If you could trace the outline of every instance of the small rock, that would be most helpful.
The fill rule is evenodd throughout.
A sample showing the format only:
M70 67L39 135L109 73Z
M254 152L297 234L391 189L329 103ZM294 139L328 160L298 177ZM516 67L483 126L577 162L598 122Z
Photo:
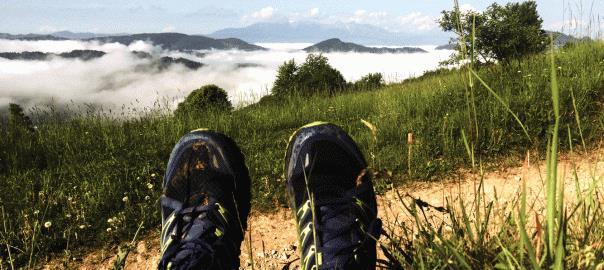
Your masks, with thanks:
M142 254L146 253L147 251L147 247L145 242L143 241L139 242L139 243L136 248L137 253Z

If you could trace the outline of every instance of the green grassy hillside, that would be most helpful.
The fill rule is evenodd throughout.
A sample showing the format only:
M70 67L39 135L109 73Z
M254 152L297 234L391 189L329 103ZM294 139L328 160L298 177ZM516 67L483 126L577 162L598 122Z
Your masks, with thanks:
M0 204L2 208L2 220L0 257L15 259L16 265L40 262L50 253L112 243L132 237L141 222L146 230L159 228L160 220L158 202L163 174L171 149L181 136L190 130L205 127L223 132L232 137L242 148L252 177L253 207L266 210L273 206L285 206L285 185L283 175L283 159L288 138L295 129L309 122L319 120L341 125L357 141L375 172L392 172L395 176L377 179L378 187L393 182L416 180L436 181L448 172L473 163L468 158L468 150L473 152L477 160L499 163L528 150L544 151L553 116L550 82L551 68L547 55L538 55L506 64L483 67L477 72L525 126L528 136L505 106L475 79L470 83L467 71L440 71L370 92L354 92L331 97L318 96L309 98L295 97L282 102L267 102L239 109L229 114L208 113L181 119L161 111L145 112L139 116L126 118L111 116L110 112L94 113L80 113L72 118L60 113L38 112L35 132L3 126L0 138ZM569 47L557 52L555 62L560 92L560 139L567 140L569 127L574 143L590 145L602 139L604 128L604 42L592 42ZM361 119L375 125L375 138ZM407 143L408 133L413 133L414 140L411 152Z

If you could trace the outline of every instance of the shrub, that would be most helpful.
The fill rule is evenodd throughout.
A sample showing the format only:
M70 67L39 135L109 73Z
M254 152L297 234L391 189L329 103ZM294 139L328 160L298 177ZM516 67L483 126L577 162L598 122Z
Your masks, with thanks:
M24 114L24 110L20 105L11 103L9 105L9 112L8 123L9 129L13 132L17 132L17 130L26 130L33 133L34 130L32 122L30 118Z
M215 85L211 84L212 85L206 85L191 92L184 101L179 104L175 112L176 115L194 114L206 112L209 110L218 111L231 111L233 108L231 103L228 99L228 96L225 90Z
M0 135L5 138L0 144L0 175L25 168L30 169L42 169L46 167L46 163L45 154L42 148L39 144L38 137L39 135L30 117L26 115L22 107L17 104L9 103L8 122L6 129L0 126ZM12 153L18 153L18 155L12 155Z
M353 84L353 89L356 90L371 90L383 87L385 83L383 77L381 73L370 73L364 76Z
M292 60L286 62L279 67L276 80L275 81L273 87L271 91L273 95L278 96L285 96L289 94L294 91L293 88L297 85L296 80L296 75L298 68L293 58Z
M346 82L341 73L329 65L327 58L323 55L309 54L303 64L298 67L293 60L287 61L279 68L276 80L271 91L273 95L280 97L289 96L295 94L306 96L317 94L334 94L343 91L346 87Z

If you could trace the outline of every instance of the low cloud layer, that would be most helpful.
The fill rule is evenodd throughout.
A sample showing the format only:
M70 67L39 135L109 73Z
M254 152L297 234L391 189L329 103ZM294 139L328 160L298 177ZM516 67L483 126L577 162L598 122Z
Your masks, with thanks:
M74 103L79 104L83 103L101 105L105 108L118 108L125 107L147 108L153 106L157 102L167 102L173 107L191 91L205 84L213 83L227 90L231 101L237 106L251 103L268 94L276 75L277 68L285 61L293 58L299 63L303 62L307 54L299 49L311 44L259 44L272 49L265 51L253 52L231 51L210 51L197 54L165 51L149 43L139 42L126 46L114 43L108 44L78 41L16 41L0 40L0 52L12 52L35 51L58 53L74 50L96 50L108 52L104 57L87 61L54 57L45 61L27 61L0 59L0 109L5 108L11 101L28 107L52 103L59 106ZM437 67L439 61L446 59L451 51L436 51L431 47L422 47L430 52L423 54L379 54L333 53L325 54L333 66L341 72L347 80L353 81L370 72L381 72L389 82L398 81ZM173 65L166 69L160 70L150 68L152 60L135 57L130 51L144 51L160 56L183 57L206 64L198 70L192 70L180 65Z

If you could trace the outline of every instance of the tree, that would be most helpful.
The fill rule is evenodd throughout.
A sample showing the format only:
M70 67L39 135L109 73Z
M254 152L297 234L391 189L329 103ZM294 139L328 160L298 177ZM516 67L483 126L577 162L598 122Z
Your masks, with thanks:
M346 88L346 82L341 73L329 65L327 58L323 55L309 54L302 65L297 66L293 60L285 62L279 69L276 80L271 91L273 95L280 97L288 96L293 94L297 94L306 96L323 93L324 94L333 94L342 91Z
M278 96L282 96L286 95L290 92L295 91L291 89L297 86L296 80L296 75L298 68L293 58L289 61L287 61L279 67L276 80L275 81L273 87L271 91L273 95Z
M297 80L299 88L306 94L326 93L331 94L344 90L346 82L341 73L329 65L327 58L323 55L309 54L306 59L304 64L301 65L297 73Z
M34 132L33 124L30 118L26 116L22 107L18 104L10 103L9 106L8 124L10 132L17 132L17 130L25 130L30 132Z
M228 100L228 96L225 90L215 85L211 84L212 85L206 85L191 92L184 101L179 104L175 112L176 115L196 114L206 112L211 110L214 111L223 111L227 112L233 109L231 102Z
M7 130L3 130L0 126L0 136L6 136L2 146L2 151L0 151L0 171L10 173L10 170L23 168L34 169L42 169L46 167L45 146L40 142L38 133L30 117L26 115L22 107L18 104L10 103L9 106ZM10 153L14 154L19 153L9 159Z
M547 36L541 28L543 21L537 11L537 4L533 1L518 3L509 3L504 6L494 3L483 12L469 11L461 12L458 7L451 11L442 11L442 16L439 22L441 27L445 31L456 33L460 41L457 47L458 53L453 60L458 61L462 59L467 59L467 56L474 55L474 60L478 62L491 62L495 60L503 62L524 56L544 51L547 46Z
M353 88L356 90L371 90L383 87L384 85L384 81L383 77L381 73L369 73L354 83Z

